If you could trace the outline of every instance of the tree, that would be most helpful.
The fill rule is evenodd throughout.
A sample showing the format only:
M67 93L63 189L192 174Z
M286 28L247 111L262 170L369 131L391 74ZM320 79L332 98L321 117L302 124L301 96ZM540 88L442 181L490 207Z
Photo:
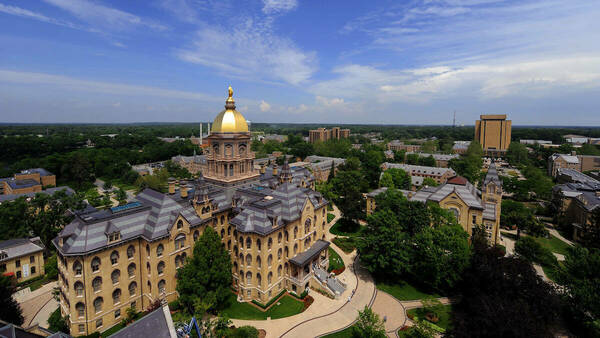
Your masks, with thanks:
M53 253L52 255L47 258L45 264L44 263L45 278L49 280L55 280L58 278L58 274L57 257L56 253Z
M357 321L352 331L352 337L359 338L382 338L386 337L384 324L377 314L366 305L363 310L359 312L358 316Z
M362 192L366 190L366 182L360 170L360 162L355 158L348 158L345 164L339 166L336 176L332 181L333 191L336 197L334 201L342 213L342 223L346 229L356 227L358 220L363 217L363 212L364 200Z
M16 292L16 289L13 277L6 276L0 275L0 299L2 299L2 306L0 306L0 319L13 324L19 326L23 324L24 320L20 306L12 296L12 294Z
M439 185L438 184L433 178L429 177L425 177L423 180L423 181L422 185L425 186L435 187Z
M118 200L121 205L125 203L127 199L127 195L125 191L121 186L116 192L115 194L115 198Z
M526 146L523 144L515 142L511 142L509 146L506 154L506 158L509 163L514 166L524 165L528 165L530 163L529 158L529 153Z
M533 238L529 236L525 236L517 240L515 244L515 252L522 257L531 262L535 262L545 266L555 266L559 263L556 258L550 250L544 247L538 242Z
M333 178L335 178L335 162L332 160L331 168L330 169L327 180L328 183L332 181Z
M428 327L420 321L416 321L414 325L407 331L404 333L403 337L408 338L433 338L434 334L433 330Z
M103 194L101 204L106 208L108 208L112 207L112 201L109 193Z
M433 156L420 156L418 162L419 165L426 166L436 167L436 162Z
M227 336L229 338L258 338L259 336L259 332L255 327L251 326L242 326L240 327L232 330Z
M462 301L452 307L453 326L447 334L454 337L546 337L553 336L553 330L559 315L561 304L553 287L539 277L529 262L517 257L502 257L496 248L485 247L475 251L471 258L471 263L469 268L465 270L462 280L457 289L462 295Z
M393 186L399 189L409 190L411 185L411 177L402 169L394 168L390 168L384 172L384 175L388 174L391 178L393 182Z
M564 262L564 269L559 270L557 281L563 288L562 296L568 305L567 309L571 318L578 324L574 326L585 328L580 336L600 336L600 249L594 248L586 248L577 246L569 249Z
M62 316L61 313L60 306L52 313L48 319L49 330L55 332L62 332L68 334L70 333L69 320L69 315Z
M199 304L203 304L206 308L205 311L217 310L227 306L227 300L230 294L229 288L232 282L231 270L232 266L229 253L225 248L218 234L211 227L207 227L194 246L193 255L189 258L184 266L177 271L177 284L176 288L180 296L179 300L183 307L191 314L198 312Z
M382 174L382 175L379 183L380 187L384 187L393 188L395 187L393 179L391 173L387 172L390 170L386 171Z

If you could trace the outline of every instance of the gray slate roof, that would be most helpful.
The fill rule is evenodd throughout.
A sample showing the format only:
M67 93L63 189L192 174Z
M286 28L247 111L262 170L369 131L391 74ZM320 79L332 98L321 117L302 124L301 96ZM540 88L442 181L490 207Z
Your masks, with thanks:
M31 239L25 238L11 239L4 241L0 242L0 251L8 256L4 259L0 259L2 261L14 258L25 256L42 251L45 249L44 245L40 242L39 236Z
M304 266L307 262L311 260L321 252L329 247L330 243L326 241L319 239L307 250L301 253L290 259L290 263L294 264L298 266Z
M89 253L106 247L108 243L108 234L113 231L119 231L122 239L116 243L141 237L151 241L168 235L175 220L180 214L189 222L192 227L203 223L191 205L178 203L175 199L168 195L147 188L136 197L137 204L130 203L131 207L121 211L107 210L97 210L89 213L77 214L74 220L65 227L53 241L58 250L64 255ZM64 242L63 246L59 247L59 238L63 238Z
M149 338L153 337L168 338L176 338L172 319L168 307L164 306L157 309L126 327L108 337L115 338Z

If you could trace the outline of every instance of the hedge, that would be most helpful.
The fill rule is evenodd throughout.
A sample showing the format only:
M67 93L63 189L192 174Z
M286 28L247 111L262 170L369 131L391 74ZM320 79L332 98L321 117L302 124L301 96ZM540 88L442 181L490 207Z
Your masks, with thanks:
M258 306L265 310L269 308L275 301L287 291L288 290L284 289L277 295L270 300L265 304L263 304L255 300L252 300L252 304L253 303Z

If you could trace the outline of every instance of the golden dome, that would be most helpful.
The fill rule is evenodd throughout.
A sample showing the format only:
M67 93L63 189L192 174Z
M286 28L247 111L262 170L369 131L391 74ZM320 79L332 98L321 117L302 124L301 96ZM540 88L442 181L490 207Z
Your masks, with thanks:
M245 118L242 114L235 109L235 102L233 98L233 91L230 85L229 90L229 96L226 101L225 110L221 111L216 117L213 122L211 129L211 133L234 133L249 132L249 128Z

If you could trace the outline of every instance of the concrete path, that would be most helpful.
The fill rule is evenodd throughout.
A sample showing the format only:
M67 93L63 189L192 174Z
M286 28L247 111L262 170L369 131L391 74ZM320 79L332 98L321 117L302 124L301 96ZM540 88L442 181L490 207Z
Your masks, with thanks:
M556 237L566 243L572 246L575 244L571 241L565 238L555 229L546 227L550 234Z
M388 337L394 337L396 336L395 332L406 324L406 310L402 303L394 297L383 291L377 290L376 298L372 306L372 310L379 315L380 318L384 320L385 330Z
M22 310L24 321L23 326L26 327L30 326L36 323L43 327L48 327L47 320L52 312L58 307L58 303L53 297L53 289L57 286L57 282L52 282L44 285L35 291L27 292L22 291L14 294L13 297L19 304Z

